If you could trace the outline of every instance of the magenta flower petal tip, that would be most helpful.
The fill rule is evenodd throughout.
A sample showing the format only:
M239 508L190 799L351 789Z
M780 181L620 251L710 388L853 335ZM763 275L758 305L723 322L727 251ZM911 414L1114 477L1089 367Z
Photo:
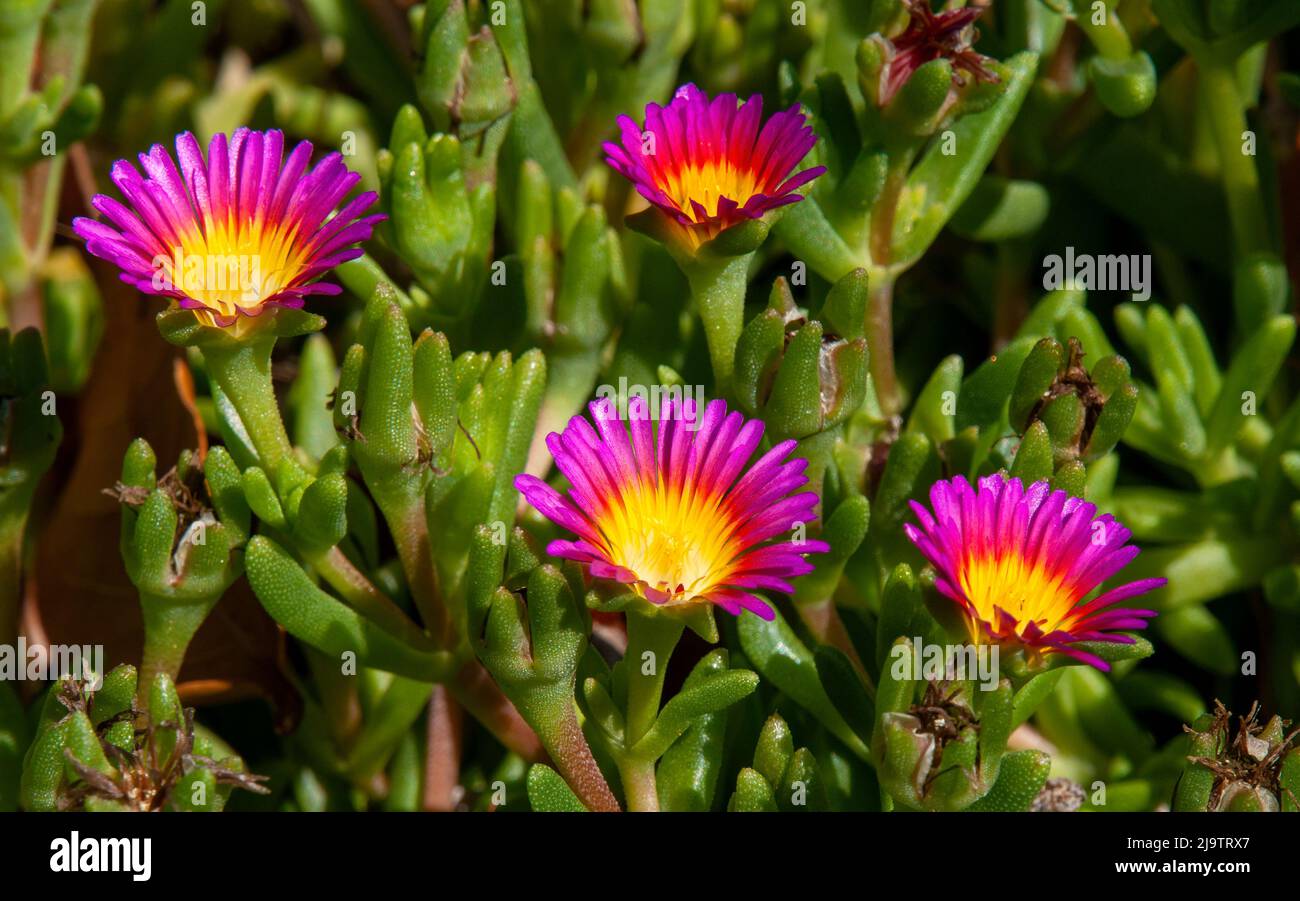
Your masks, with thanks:
M794 191L827 171L821 166L790 174L816 144L816 135L797 105L762 121L762 98L756 94L740 105L735 94L723 94L711 99L691 83L680 88L666 107L648 103L642 128L627 116L619 116L620 140L603 144L608 164L631 181L639 193L677 224L688 244L697 247L734 224L761 217L772 209L802 200Z
M747 609L770 621L776 614L756 591L794 592L793 579L814 569L805 554L828 552L825 542L781 537L815 520L816 493L803 491L805 460L789 458L795 442L781 442L749 465L763 435L763 422L730 412L722 400L711 401L698 419L691 407L667 401L653 420L643 399L632 399L624 417L609 398L590 403L590 419L576 415L562 432L549 434L547 442L559 470L573 487L563 495L533 475L518 475L513 483L535 509L577 538L551 542L549 554L585 565L592 576L623 583L649 602L666 607L710 602L737 616Z
M1046 480L1024 487L1020 481L998 474L979 479L977 489L961 476L932 485L929 506L912 503L919 525L906 525L904 531L937 571L936 588L963 608L974 640L1017 644L1034 655L1061 653L1106 671L1109 665L1077 644L1084 642L1132 643L1132 638L1114 630L1143 629L1156 612L1115 605L1165 585L1164 578L1143 579L1116 587L1084 603L1086 597L1135 558L1140 549L1128 543L1132 533L1109 514L1098 516L1096 507L1061 490L1052 491Z
M138 156L144 175L126 159L115 162L110 176L127 203L97 194L92 203L105 221L80 217L72 225L90 253L119 267L122 280L145 293L170 297L182 308L193 310L203 324L229 329L242 317L254 317L274 306L299 308L310 294L338 294L339 287L316 281L329 269L363 254L358 244L369 239L382 214L363 215L378 197L372 192L361 193L338 210L338 206L361 178L345 166L341 153L330 153L309 169L313 146L304 140L284 158L284 135L278 130L260 132L241 127L229 137L219 133L209 142L206 157L194 136L187 131L176 138L174 159L161 144Z

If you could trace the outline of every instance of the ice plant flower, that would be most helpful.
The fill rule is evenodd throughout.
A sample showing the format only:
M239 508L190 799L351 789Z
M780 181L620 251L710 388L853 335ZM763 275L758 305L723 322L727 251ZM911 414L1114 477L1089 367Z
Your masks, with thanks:
M1127 543L1132 533L1108 514L1096 516L1096 507L1061 490L1053 491L1045 480L1025 488L1020 481L998 474L980 479L976 490L962 476L933 484L930 494L933 515L923 504L911 502L921 526L905 524L905 533L937 570L936 588L964 610L973 640L1021 645L1032 657L1059 652L1106 671L1110 667L1096 655L1076 645L1080 642L1134 643L1133 637L1110 630L1144 628L1155 611L1115 607L1121 602L1166 584L1163 578L1143 579L1117 587L1083 603L1085 597L1134 559L1140 549Z
M653 103L646 106L644 131L628 115L618 117L621 143L605 142L606 163L629 179L642 196L680 226L688 244L697 247L734 224L760 218L768 211L803 199L793 191L825 172L825 167L811 167L791 176L793 170L814 146L817 137L796 105L762 122L762 98L756 94L740 106L735 94L722 94L711 100L692 83L681 87L666 108Z
M910 18L907 28L890 42L893 52L888 62L882 70L879 101L882 106L888 104L916 70L925 63L942 58L948 60L952 66L954 81L964 85L968 76L978 81L998 82L998 75L987 67L988 58L973 50L972 45L977 36L972 24L985 10L981 7L971 6L934 13L930 7L930 0L908 0Z
M338 294L339 286L316 281L326 271L363 253L357 244L368 239L381 214L362 216L377 198L373 191L360 194L335 213L337 206L361 178L345 166L340 152L330 153L309 170L313 146L304 140L283 158L284 136L279 130L260 132L241 127L230 136L215 134L205 156L192 133L177 136L175 160L160 143L138 157L145 175L125 159L112 166L111 177L128 204L97 194L91 204L107 221L78 217L72 225L91 253L119 267L122 280L143 292L174 298L180 307L192 310L203 324L223 328L236 326L241 317L255 317L272 307L302 307L305 296Z
M567 498L535 476L517 475L514 485L539 512L579 537L550 542L548 554L585 564L593 577L622 583L653 604L669 607L710 602L737 616L745 609L771 621L775 612L752 591L794 592L790 580L815 568L803 555L830 550L822 540L772 540L815 518L816 493L796 491L807 483L804 458L787 459L797 442L782 441L745 470L762 437L765 424L728 411L723 400L713 400L697 420L691 407L666 401L654 427L644 398L631 399L624 419L610 397L590 403L591 421L576 415L561 433L551 433L546 440L558 468L572 485Z

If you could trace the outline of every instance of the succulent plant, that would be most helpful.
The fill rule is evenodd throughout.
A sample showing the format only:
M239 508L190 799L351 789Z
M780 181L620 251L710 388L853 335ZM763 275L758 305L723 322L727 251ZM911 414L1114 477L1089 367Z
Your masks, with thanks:
M277 5L0 0L0 743L0 810L777 811L1297 811L1300 779L1300 454L1292 258L1286 252L1300 78L1289 72L1300 8L1290 0L1005 1L438 0L393 6L312 0L291 14ZM52 664L73 639L106 650L110 669L29 675L28 644ZM277 733L250 737L254 705L270 703Z

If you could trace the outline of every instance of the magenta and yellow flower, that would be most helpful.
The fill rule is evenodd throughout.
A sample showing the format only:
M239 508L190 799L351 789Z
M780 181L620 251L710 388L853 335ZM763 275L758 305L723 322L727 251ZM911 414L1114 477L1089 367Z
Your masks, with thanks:
M1096 517L1096 507L1061 490L1053 491L1045 480L1025 488L1020 481L997 474L979 480L977 491L961 476L932 485L930 497L933 514L921 504L911 502L921 526L905 525L906 534L937 570L936 588L963 608L974 640L1018 644L1034 655L1061 653L1106 671L1110 667L1096 655L1076 645L1080 642L1134 643L1133 637L1111 630L1144 628L1155 611L1115 607L1119 603L1164 585L1165 578L1143 579L1116 587L1087 602L1086 597L1135 558L1140 549L1127 543L1132 533L1108 514Z
M606 162L632 182L639 193L682 227L689 243L695 247L741 221L760 218L772 209L802 200L794 191L826 171L820 166L790 174L816 143L816 135L796 105L762 122L762 99L757 94L740 106L735 94L722 94L712 100L690 83L680 88L666 108L652 103L646 106L644 131L628 116L618 117L621 143L605 142Z
M270 307L301 307L306 296L338 294L339 286L315 281L328 270L363 253L357 244L368 239L382 215L361 215L377 200L373 191L360 194L335 213L337 206L361 178L344 165L341 153L330 153L309 170L313 146L304 140L283 159L284 135L278 130L261 132L240 127L230 138L218 133L209 144L206 159L196 138L189 132L177 136L175 161L161 144L138 156L145 176L125 159L113 165L110 176L128 203L96 194L92 205L108 222L79 217L72 225L91 253L120 267L122 280L146 293L171 297L209 326L232 327L241 316L255 317Z
M790 580L815 568L803 555L830 550L822 540L773 540L815 520L816 493L794 493L807 484L804 458L787 459L797 442L782 441L745 469L763 437L764 423L728 412L724 401L713 400L698 419L689 405L665 402L655 425L643 398L631 399L625 420L608 397L590 404L591 421L576 415L562 432L546 438L557 467L572 485L566 498L534 475L517 475L514 485L534 507L553 522L577 535L577 540L551 541L548 554L585 564L593 577L623 583L655 605L674 606L710 602L737 616L747 609L770 621L775 613L754 591L794 592Z

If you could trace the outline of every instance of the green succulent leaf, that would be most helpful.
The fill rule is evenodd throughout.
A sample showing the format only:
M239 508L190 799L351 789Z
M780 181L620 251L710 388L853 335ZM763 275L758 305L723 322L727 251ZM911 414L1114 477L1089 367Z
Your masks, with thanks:
M812 714L856 754L866 758L867 748L844 720L822 686L813 654L794 633L778 612L771 623L746 612L737 620L741 643L747 657L766 678Z

